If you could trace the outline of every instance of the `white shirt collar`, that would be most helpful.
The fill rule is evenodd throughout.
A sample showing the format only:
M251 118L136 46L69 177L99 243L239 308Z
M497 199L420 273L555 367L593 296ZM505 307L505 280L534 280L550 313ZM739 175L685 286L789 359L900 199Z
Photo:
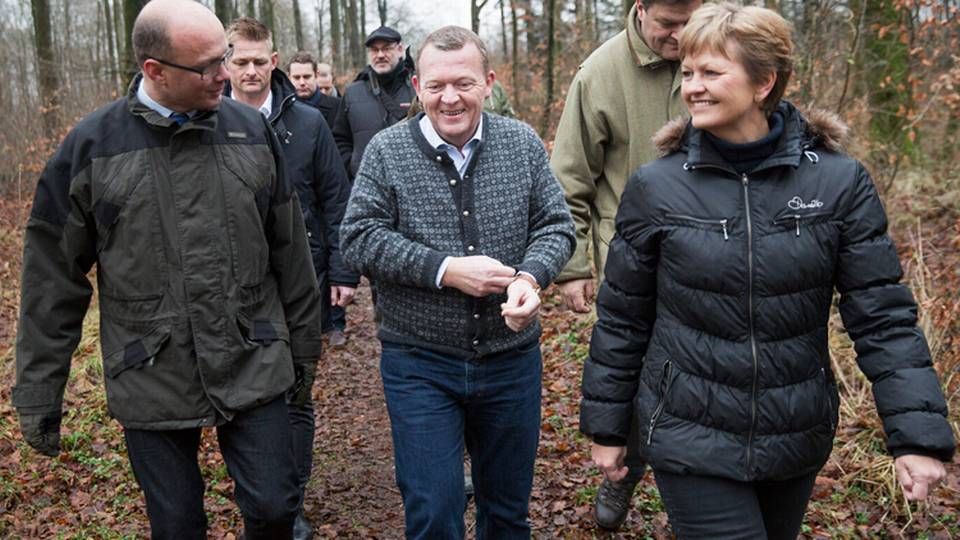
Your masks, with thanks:
M432 147L439 149L448 146L456 150L456 147L442 139L436 131L426 113L420 120L418 124L425 138ZM473 140L482 141L483 121L482 113L477 128L470 140L464 145L464 150Z
M272 90L273 89L269 90L264 102L258 108L259 112L261 112L269 120L272 113Z

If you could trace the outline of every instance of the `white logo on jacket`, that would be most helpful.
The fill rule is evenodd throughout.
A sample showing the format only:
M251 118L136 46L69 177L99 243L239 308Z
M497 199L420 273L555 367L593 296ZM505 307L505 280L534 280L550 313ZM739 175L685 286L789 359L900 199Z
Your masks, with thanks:
M823 202L816 199L811 200L809 203L805 203L799 196L794 196L787 204L788 207L793 210L808 209L820 208L824 206Z

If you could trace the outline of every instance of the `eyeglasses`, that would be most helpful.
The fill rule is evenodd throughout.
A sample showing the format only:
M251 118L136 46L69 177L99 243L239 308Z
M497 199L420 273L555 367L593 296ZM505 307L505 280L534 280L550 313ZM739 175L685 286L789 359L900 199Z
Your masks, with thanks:
M150 59L167 66L191 72L200 75L201 80L207 77L215 77L219 72L220 68L229 60L233 52L232 44L223 56L205 65L199 66L185 66L154 57L149 57Z

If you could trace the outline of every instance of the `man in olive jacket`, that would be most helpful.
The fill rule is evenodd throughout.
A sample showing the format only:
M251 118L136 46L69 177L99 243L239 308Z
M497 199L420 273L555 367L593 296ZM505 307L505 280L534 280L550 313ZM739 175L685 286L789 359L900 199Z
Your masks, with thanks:
M643 164L656 158L651 138L661 126L674 117L687 115L680 96L679 52L677 38L693 11L701 5L701 0L637 0L627 17L626 29L603 44L586 59L571 84L557 132L551 165L562 186L576 226L577 244L572 257L557 279L566 306L577 312L588 313L596 285L593 267L601 281L609 243L614 233L614 220L628 176ZM626 518L631 495L644 470L635 442L631 438L627 461L632 474L616 485L605 481L598 492L596 518L601 528L618 529Z
M243 515L246 538L290 538L298 497L291 436L283 394L295 383L295 364L314 365L320 352L319 294L300 208L279 157L279 143L268 123L255 109L220 97L228 74L223 65L229 51L220 21L201 4L182 0L158 0L147 4L138 17L133 32L134 51L142 72L132 83L128 95L87 116L72 130L42 173L25 235L21 312L17 342L17 377L12 396L26 441L43 454L58 455L63 391L93 288L85 275L96 263L100 310L100 333L109 413L122 424L132 469L144 492L153 538L205 538L204 486L197 462L201 426L216 426L220 448L236 486L236 498Z

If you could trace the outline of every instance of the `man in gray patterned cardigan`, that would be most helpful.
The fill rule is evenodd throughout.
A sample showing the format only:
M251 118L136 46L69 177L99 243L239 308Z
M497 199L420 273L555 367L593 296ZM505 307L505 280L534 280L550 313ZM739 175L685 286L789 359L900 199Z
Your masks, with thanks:
M477 538L530 538L527 511L540 424L541 362L539 346L539 289L548 285L567 261L575 242L572 221L541 141L525 123L481 112L494 81L483 42L472 31L448 26L428 35L420 51L413 83L426 113L380 132L366 149L341 228L343 257L377 282L382 347L381 370L393 436L397 481L403 496L407 538L463 538L465 504L462 459L464 441L471 457L477 508Z

